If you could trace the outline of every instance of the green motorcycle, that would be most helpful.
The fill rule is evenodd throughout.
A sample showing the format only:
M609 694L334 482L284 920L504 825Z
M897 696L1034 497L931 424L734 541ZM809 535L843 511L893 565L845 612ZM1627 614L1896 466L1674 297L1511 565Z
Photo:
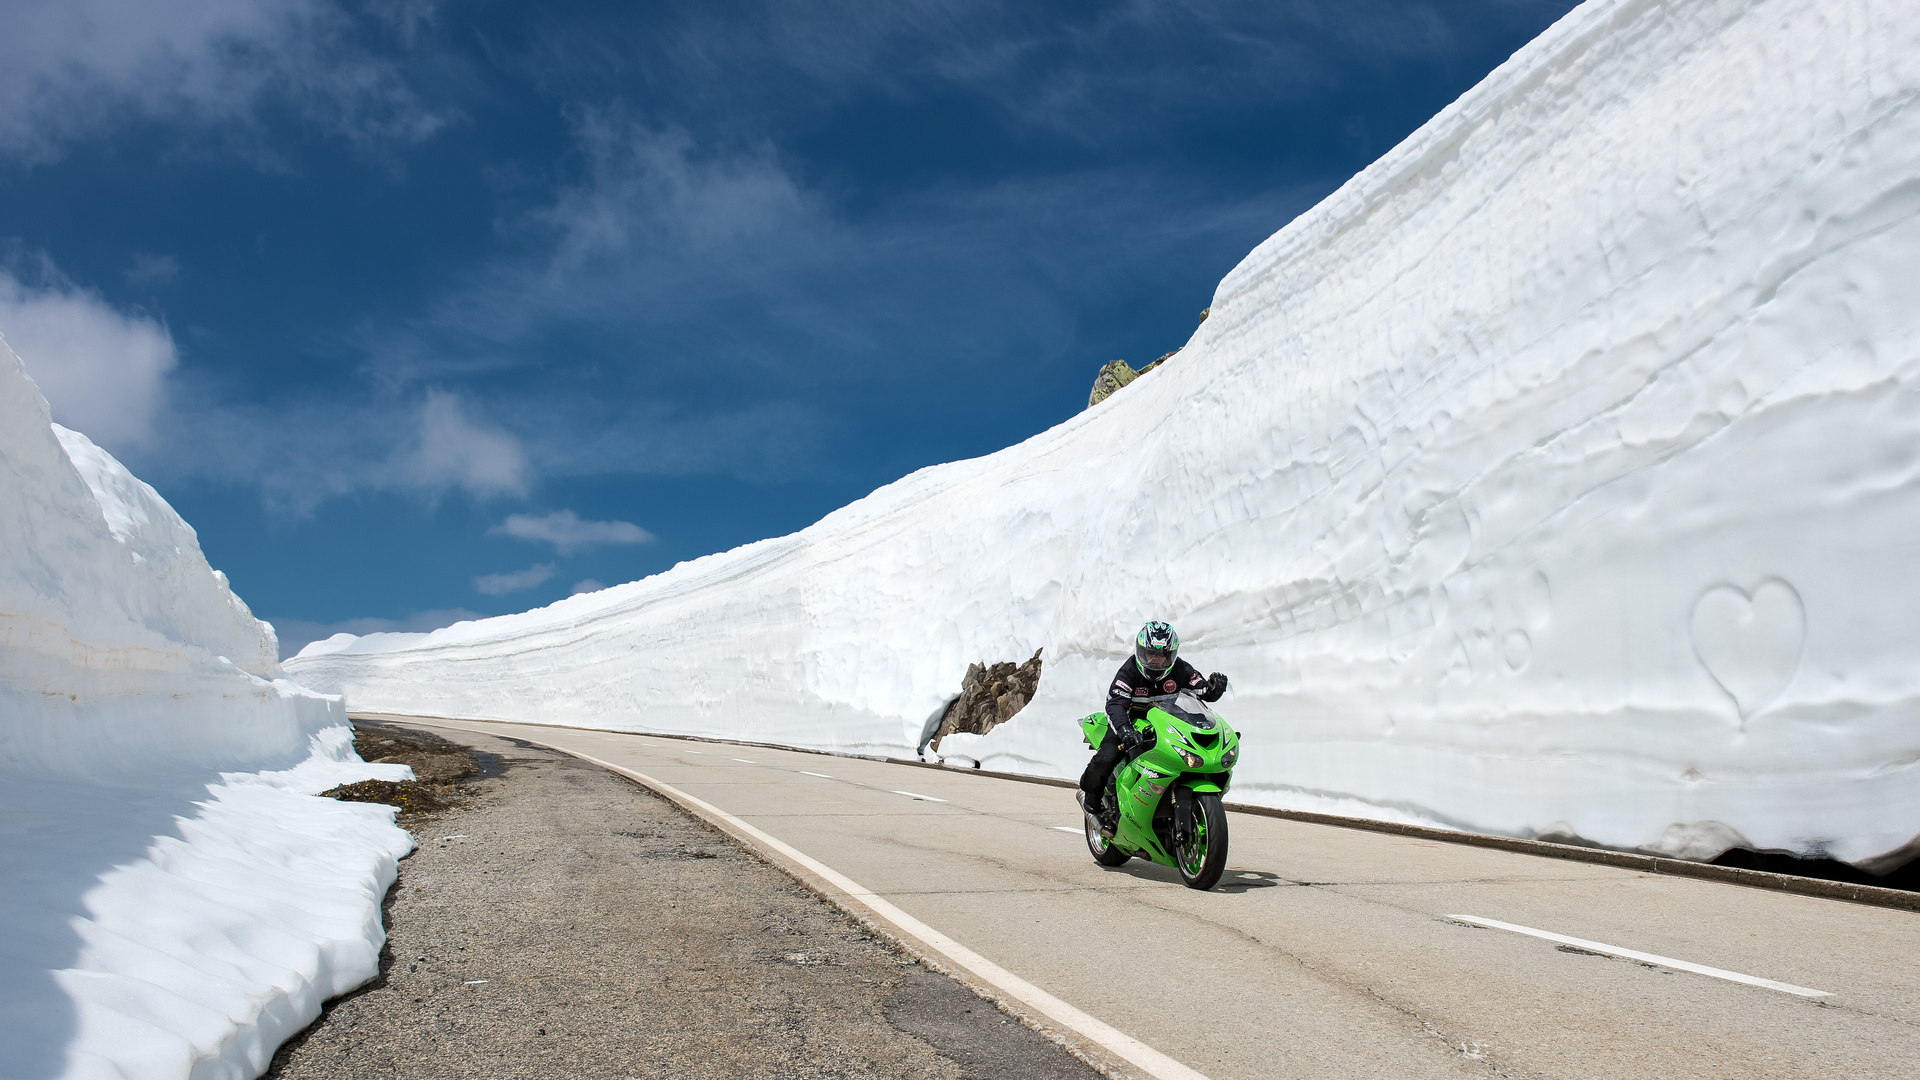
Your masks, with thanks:
M1144 747L1115 768L1108 793L1109 806L1120 807L1110 840L1103 832L1101 820L1090 810L1084 814L1085 839L1096 863L1116 868L1135 856L1176 868L1186 886L1204 891L1215 886L1224 871L1228 847L1228 827L1222 801L1241 747L1238 733L1194 694L1183 692L1144 699L1150 710L1133 726L1150 736ZM1109 720L1104 713L1093 713L1080 722L1089 746L1097 748L1106 735Z

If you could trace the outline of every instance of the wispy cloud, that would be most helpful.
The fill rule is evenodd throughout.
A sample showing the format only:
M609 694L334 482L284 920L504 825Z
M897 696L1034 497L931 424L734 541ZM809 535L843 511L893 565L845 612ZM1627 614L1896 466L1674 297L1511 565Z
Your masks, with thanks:
M416 3L355 7L332 0L177 0L163 5L142 0L14 0L6 6L6 32L0 35L0 156L36 163L59 156L68 144L114 129L133 119L203 126L254 124L256 110L269 101L292 107L316 125L356 140L412 141L428 137L453 114L423 102L409 84L403 64L370 50L366 43L371 28L404 47L432 17L432 6Z
M474 588L480 593L493 596L506 595L534 588L551 579L557 571L555 563L535 564L525 570L484 575L474 578Z
M132 257L123 275L127 282L134 287L149 287L171 283L179 276L180 266L174 256L137 252Z
M1079 142L1103 141L1165 122L1191 122L1231 100L1240 109L1291 100L1351 76L1351 65L1453 55L1499 27L1485 7L1404 0L1289 0L1252 4L1236 0L1139 0L1065 8L1004 0L909 0L879 5L857 0L829 0L801 5L773 0L636 9L620 21L547 19L535 27L521 63L554 90L591 98L638 76L654 97L715 119L734 132L776 127L795 114L817 112L864 95L904 100L931 93L991 103L1001 123ZM1568 0L1507 0L1495 7L1566 9Z
M503 535L525 540L552 544L557 554L563 557L598 546L639 544L654 540L653 535L639 526L626 521L598 521L582 519L574 511L567 509L540 516L515 513L487 531L492 535Z
M148 412L159 443L142 470L256 485L274 509L305 514L329 498L370 490L523 498L554 476L719 473L760 480L843 477L870 416L926 397L952 371L1017 398L1051 366L1111 359L1094 323L1136 298L1189 292L1194 309L1231 262L1339 179L1291 174L1285 184L1227 183L1177 157L1055 153L1065 143L1126 143L1135 129L1201 126L1223 96L1254 103L1285 100L1331 75L1325 51L1351 48L1381 65L1407 55L1444 55L1478 32L1468 17L1436 3L1292 0L1269 5L1133 0L1061 14L1006 0L799 5L747 2L632 8L624 25L544 8L524 24L534 43L516 57L563 103L572 144L558 160L531 164L498 214L496 248L408 315L369 322L335 346L359 354L347 378L301 380L271 400L197 370L149 377L164 407ZM242 124L266 101L297 101L307 119L415 139L445 118L416 98L395 52L432 39L439 16L432 4L265 0L241 14L221 0L192 0L174 26L130 0L29 3L20 33L1 44L0 154L31 155L112 123L101 102L121 101L130 115ZM1031 140L1008 167L875 183L858 162L835 174L833 154L800 157L790 119L852 98L893 100L908 110L956 95L988 114L996 137ZM76 60L75 12L106 19L124 8L133 20ZM158 254L126 271L129 282L161 283L172 267ZM1178 326L1135 361L1180 344ZM122 310L124 316L166 331L158 316ZM1060 398L1063 417L1085 398L1079 389ZM501 64L520 45L488 45ZM387 41L381 56L350 42ZM297 366L310 356L261 357Z
M44 259L30 264L32 283L0 268L0 331L49 401L55 419L104 445L122 447L146 443L166 403L167 377L179 361L177 351L167 325L145 312L116 308L95 291L74 285Z
M130 463L156 480L207 479L256 487L274 512L305 516L327 500L369 490L523 498L549 478L585 475L732 475L760 482L836 478L852 466L834 446L857 432L863 408L925 388L925 372L964 369L1013 393L1035 367L1074 345L1077 310L1114 291L1180 287L1167 268L1196 243L1226 243L1230 255L1312 201L1302 190L1235 198L1208 191L1205 180L1134 167L1061 173L984 185L919 188L852 210L809 188L770 147L702 145L689 133L608 108L575 113L576 175L540 204L502 223L503 251L456 280L417 317L363 328L336 343L364 356L357 379L310 383L263 399L194 368L147 378L154 448ZM72 424L120 452L125 448L77 419ZM164 337L165 324L133 312Z
M428 489L457 486L478 494L525 494L530 480L528 464L518 439L509 432L473 418L455 393L430 389L422 406L416 438L397 452L393 463L398 474L413 486Z
M603 583L595 579L587 578L576 583L570 590L570 595L579 595L603 590L608 587Z

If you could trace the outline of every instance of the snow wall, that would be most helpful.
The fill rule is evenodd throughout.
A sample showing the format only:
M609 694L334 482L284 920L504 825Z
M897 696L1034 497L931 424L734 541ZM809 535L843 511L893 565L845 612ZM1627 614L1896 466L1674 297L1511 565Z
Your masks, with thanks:
M379 904L412 840L392 824L392 809L308 796L353 778L406 776L405 767L365 765L354 754L342 704L284 680L271 628L256 620L205 560L193 531L154 491L81 434L51 425L46 403L11 350L0 341L0 857L0 1072L18 1080L56 1077L149 1080L257 1076L277 1046L316 1017L323 1001L375 976L384 935Z
M1086 758L1073 719L1093 710L1143 620L1171 619L1196 665L1234 677L1222 709L1248 736L1234 795L1252 802L1709 858L1730 846L1824 854L1881 871L1911 858L1920 820L1920 223L1920 6L1905 0L1592 0L1560 22L1386 156L1254 250L1217 288L1210 317L1169 363L1090 410L1005 452L917 472L795 534L684 564L653 578L431 635L315 642L287 667L359 708L720 736L858 752L912 753L927 715L957 690L967 663L1046 656L1037 699L992 734L948 738L941 749L1001 769L1076 776Z

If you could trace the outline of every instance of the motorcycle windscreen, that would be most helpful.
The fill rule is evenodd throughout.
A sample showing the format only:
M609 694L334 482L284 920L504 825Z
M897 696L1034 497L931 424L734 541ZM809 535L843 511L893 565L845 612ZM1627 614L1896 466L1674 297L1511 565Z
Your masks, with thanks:
M1208 705L1193 693L1183 691L1156 702L1158 707L1195 728L1202 731L1213 730L1217 723L1217 718Z

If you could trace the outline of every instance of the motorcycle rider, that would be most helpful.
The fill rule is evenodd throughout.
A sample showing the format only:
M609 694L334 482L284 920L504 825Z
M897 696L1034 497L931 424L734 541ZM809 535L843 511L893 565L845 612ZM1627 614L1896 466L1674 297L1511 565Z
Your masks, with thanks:
M1137 634L1133 657L1123 663L1109 687L1105 709L1109 721L1106 735L1080 779L1081 807L1093 809L1106 833L1112 828L1110 807L1103 805L1109 780L1123 754L1152 741L1152 732L1136 732L1133 721L1147 714L1148 698L1188 689L1207 702L1217 701L1227 689L1228 677L1217 672L1204 679L1189 662L1178 658L1179 637L1165 621L1150 621Z

